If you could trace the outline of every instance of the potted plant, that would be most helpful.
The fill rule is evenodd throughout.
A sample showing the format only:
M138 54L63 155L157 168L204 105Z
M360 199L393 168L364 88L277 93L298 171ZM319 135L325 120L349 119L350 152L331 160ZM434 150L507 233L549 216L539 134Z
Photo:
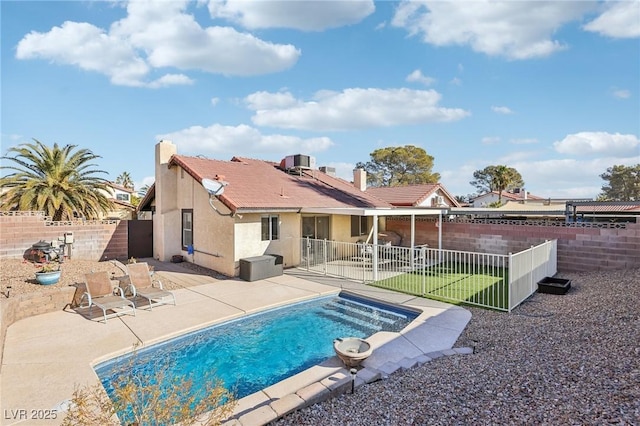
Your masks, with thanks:
M55 284L59 281L61 274L60 265L56 262L50 262L43 265L40 270L35 273L36 280L39 284L46 285L50 285Z

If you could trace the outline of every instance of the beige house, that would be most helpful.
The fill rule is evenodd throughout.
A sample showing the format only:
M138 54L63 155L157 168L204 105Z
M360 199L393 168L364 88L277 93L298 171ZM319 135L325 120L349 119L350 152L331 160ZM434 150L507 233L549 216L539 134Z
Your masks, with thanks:
M421 184L391 187L375 187L367 188L366 192L375 196L391 204L396 207L436 207L440 208L447 207L461 207L457 201L440 182L435 184Z
M532 194L524 188L517 188L510 191L502 191L501 197L503 205L510 201L521 202L542 201L546 199ZM500 195L497 191L493 191L478 196L471 200L471 207L487 207L500 200Z
M129 220L133 219L136 208L132 203L132 196L135 192L134 190L112 182L107 182L107 191L104 191L106 196L113 203L113 209L103 215L102 219Z
M139 206L139 210L153 210L154 232L154 257L167 262L173 255L181 255L189 261L231 276L238 275L240 259L266 254L277 254L283 256L284 266L293 266L298 262L302 237L356 242L369 233L376 221L370 210L392 210L390 204L360 189L366 187L366 174L361 170L356 170L354 184L309 167L308 157L299 155L280 163L236 157L229 161L224 161L178 155L175 145L167 141L162 141L156 145L155 185ZM204 178L223 190L212 196L203 185Z

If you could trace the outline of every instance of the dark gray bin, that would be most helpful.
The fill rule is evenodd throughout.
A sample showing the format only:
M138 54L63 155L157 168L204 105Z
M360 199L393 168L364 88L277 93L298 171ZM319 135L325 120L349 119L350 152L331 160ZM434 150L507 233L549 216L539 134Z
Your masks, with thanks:
M283 274L283 256L279 255L261 255L263 256L258 256L240 259L240 278L246 281L254 281L271 277L278 276Z

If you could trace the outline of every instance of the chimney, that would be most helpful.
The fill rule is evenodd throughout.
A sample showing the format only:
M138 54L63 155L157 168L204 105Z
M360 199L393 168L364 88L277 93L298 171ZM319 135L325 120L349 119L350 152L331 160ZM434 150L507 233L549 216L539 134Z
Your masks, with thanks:
M367 187L367 179L366 172L364 169L358 168L354 170L354 186L361 191L366 191Z

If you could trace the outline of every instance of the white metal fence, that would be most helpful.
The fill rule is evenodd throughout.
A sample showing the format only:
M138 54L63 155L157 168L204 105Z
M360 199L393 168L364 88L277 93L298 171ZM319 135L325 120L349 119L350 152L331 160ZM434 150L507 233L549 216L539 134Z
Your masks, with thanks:
M556 248L555 240L516 254L505 255L434 249L423 245L414 248L358 243L350 243L304 238L302 242L300 267L319 273L336 276L402 292L456 303L460 302L500 310L509 311L535 292L537 281L545 276L552 276L556 271Z
M509 312L516 307L537 290L537 282L546 277L555 275L557 271L557 240L551 240L523 251L509 255Z

